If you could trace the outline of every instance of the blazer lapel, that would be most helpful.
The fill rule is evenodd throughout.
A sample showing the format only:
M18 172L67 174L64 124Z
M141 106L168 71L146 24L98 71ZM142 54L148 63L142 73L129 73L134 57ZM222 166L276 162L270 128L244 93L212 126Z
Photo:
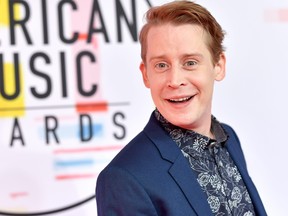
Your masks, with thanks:
M184 194L192 207L197 214L199 215L212 216L212 213L207 201L207 197L205 197L205 195L196 179L197 179L194 173L192 172L187 160L181 153L178 157L174 162L169 171L172 177L181 189Z
M171 162L171 166L169 172L171 176L182 191L184 195L187 199L191 206L198 215L213 216L209 205L208 204L207 199L200 186L195 175L192 171L188 161L183 155L180 149L175 143L161 127L158 122L152 113L152 115L149 122L145 128L144 131L156 146L161 154L163 159Z

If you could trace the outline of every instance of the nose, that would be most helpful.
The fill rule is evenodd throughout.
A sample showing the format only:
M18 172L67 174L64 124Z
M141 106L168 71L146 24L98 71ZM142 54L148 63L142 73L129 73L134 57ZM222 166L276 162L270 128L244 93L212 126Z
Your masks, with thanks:
M168 86L171 88L177 88L181 86L184 86L185 84L185 78L184 74L182 70L178 68L171 68L171 69L168 73Z

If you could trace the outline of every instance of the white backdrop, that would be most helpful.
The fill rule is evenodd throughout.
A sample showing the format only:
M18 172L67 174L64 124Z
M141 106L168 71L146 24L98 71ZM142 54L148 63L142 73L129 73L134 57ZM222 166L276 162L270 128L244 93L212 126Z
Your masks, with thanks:
M138 67L140 60L140 47L133 35L143 24L142 18L150 3L156 5L169 1L159 0L101 0L69 1L61 6L62 0L29 0L14 6L15 20L27 19L23 26L15 25L15 43L11 42L11 33L8 18L8 0L0 0L0 60L0 73L4 74L4 83L0 82L0 155L0 215L10 215L17 212L23 215L43 214L55 211L54 215L65 216L96 215L96 200L92 198L98 173L124 145L144 127L153 108L149 92L143 85ZM285 186L287 175L284 167L288 160L285 154L287 150L285 135L288 118L286 112L288 104L285 95L287 91L288 51L288 1L265 0L260 2L213 0L198 0L197 2L207 7L217 19L227 33L225 41L227 60L227 75L225 80L216 84L213 108L213 113L220 121L230 124L239 135L246 158L250 174L254 181L264 202L268 215L285 215L285 200L288 190ZM15 53L19 55L20 93L15 92L14 77ZM66 39L72 39L72 32L79 32L78 40L66 44L60 36L59 23L63 13L63 34ZM91 19L94 23L91 27L101 32L91 34L93 40L87 43ZM75 61L82 54L82 58L78 76ZM28 41L23 29L27 30L31 44ZM81 90L87 93L91 92L91 96L84 96ZM39 96L34 96L31 89L35 89ZM97 90L92 92L92 86L97 84ZM62 11L59 17L58 8Z

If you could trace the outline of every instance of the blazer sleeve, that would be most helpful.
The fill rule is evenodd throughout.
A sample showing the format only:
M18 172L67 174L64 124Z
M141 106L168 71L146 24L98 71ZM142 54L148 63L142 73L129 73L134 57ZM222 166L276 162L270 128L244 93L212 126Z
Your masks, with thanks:
M127 171L121 168L115 167L110 166L103 170L100 174L97 180L96 189L96 199L98 216L148 216L157 216L157 213L151 200L147 193L134 176L133 176Z

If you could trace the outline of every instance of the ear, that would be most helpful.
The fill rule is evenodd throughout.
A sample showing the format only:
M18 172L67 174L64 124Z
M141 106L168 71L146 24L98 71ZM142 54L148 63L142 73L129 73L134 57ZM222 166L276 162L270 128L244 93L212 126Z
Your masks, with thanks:
M220 81L224 79L226 74L226 57L224 53L221 53L220 56L219 60L216 64L214 69L215 71L215 79L216 81Z
M142 74L142 77L144 85L148 88L150 88L150 85L148 77L147 72L146 66L143 61L140 63L140 64L139 68Z

